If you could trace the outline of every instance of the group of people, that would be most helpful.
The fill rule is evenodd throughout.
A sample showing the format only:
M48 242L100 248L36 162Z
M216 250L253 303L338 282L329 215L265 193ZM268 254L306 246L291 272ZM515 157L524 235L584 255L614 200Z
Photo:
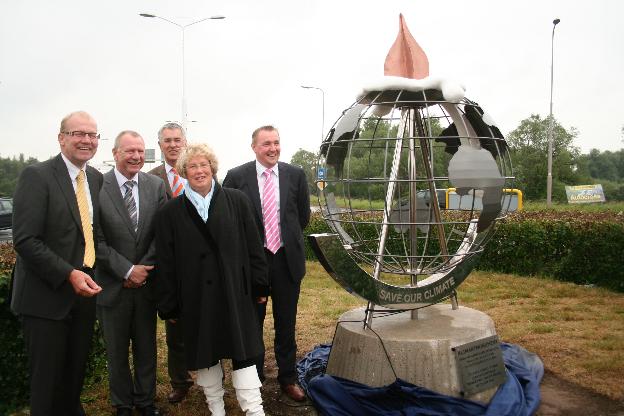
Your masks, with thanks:
M203 390L212 415L225 415L222 359L232 359L232 382L239 404L246 415L264 415L260 388L265 377L263 329L267 300L271 298L275 332L274 347L281 390L294 401L305 401L304 391L296 384L296 352L295 327L301 280L306 272L302 235L310 214L308 188L303 170L280 161L280 132L271 125L254 130L251 145L256 160L229 170L221 186L217 180L218 159L207 144L187 144L184 128L176 123L167 123L158 131L158 141L165 161L147 174L141 171L145 161L145 141L136 131L124 130L116 136L113 148L115 167L103 175L86 163L95 155L100 138L94 118L81 110L62 119L58 137L61 153L50 160L27 167L20 176L14 197L13 241L17 256L13 279L11 307L21 320L30 367L30 415L85 415L80 398L96 316L100 323L106 346L110 398L117 415L131 415L135 408L143 415L163 414L156 406L156 334L157 314L165 320L168 368L172 389L167 398L172 403L181 402L194 382L189 371L197 370L195 383ZM132 370L128 356L132 346Z

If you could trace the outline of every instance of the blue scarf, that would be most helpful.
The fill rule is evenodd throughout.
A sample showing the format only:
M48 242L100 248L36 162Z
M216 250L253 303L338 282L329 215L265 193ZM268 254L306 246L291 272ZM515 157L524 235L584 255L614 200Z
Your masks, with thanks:
M208 194L204 197L198 193L193 190L190 186L187 180L184 186L184 191L185 197L189 199L196 209L198 213L204 222L207 222L209 209L212 197L214 192L215 186L215 182L214 177L212 180L211 189Z

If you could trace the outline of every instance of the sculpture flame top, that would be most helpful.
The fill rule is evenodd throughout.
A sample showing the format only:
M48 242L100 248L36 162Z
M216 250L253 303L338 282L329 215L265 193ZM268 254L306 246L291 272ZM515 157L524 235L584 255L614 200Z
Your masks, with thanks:
M415 40L408 29L402 14L398 17L400 18L399 32L395 41L388 53L384 66L384 75L389 76L396 76L414 79L422 79L428 77L429 73L429 64L427 56L423 50Z

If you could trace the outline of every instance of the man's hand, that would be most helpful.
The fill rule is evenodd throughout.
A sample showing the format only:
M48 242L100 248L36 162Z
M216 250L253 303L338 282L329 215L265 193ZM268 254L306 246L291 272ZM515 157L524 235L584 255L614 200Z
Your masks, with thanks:
M257 296L256 301L259 304L263 304L267 303L268 298L266 297L258 297Z
M145 284L149 273L154 267L153 265L134 265L127 280L134 285L130 287L137 287L141 286Z
M134 283L128 279L126 281L125 279L122 285L125 288L137 288L141 286Z
M80 296L87 297L91 297L101 292L102 288L87 274L79 270L74 269L70 274L68 279L74 290L76 294Z

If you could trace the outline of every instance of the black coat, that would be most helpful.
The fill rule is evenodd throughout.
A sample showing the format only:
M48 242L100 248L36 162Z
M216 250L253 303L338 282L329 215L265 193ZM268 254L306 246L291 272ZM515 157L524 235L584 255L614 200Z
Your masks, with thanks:
M157 216L156 225L156 244L158 276L159 312L162 319L182 318L187 365L189 370L206 368L223 358L245 360L264 353L262 338L254 305L256 297L268 295L267 267L263 248L254 220L250 202L241 191L222 188L216 183L209 211L208 222L204 223L191 202L183 195L167 202Z

